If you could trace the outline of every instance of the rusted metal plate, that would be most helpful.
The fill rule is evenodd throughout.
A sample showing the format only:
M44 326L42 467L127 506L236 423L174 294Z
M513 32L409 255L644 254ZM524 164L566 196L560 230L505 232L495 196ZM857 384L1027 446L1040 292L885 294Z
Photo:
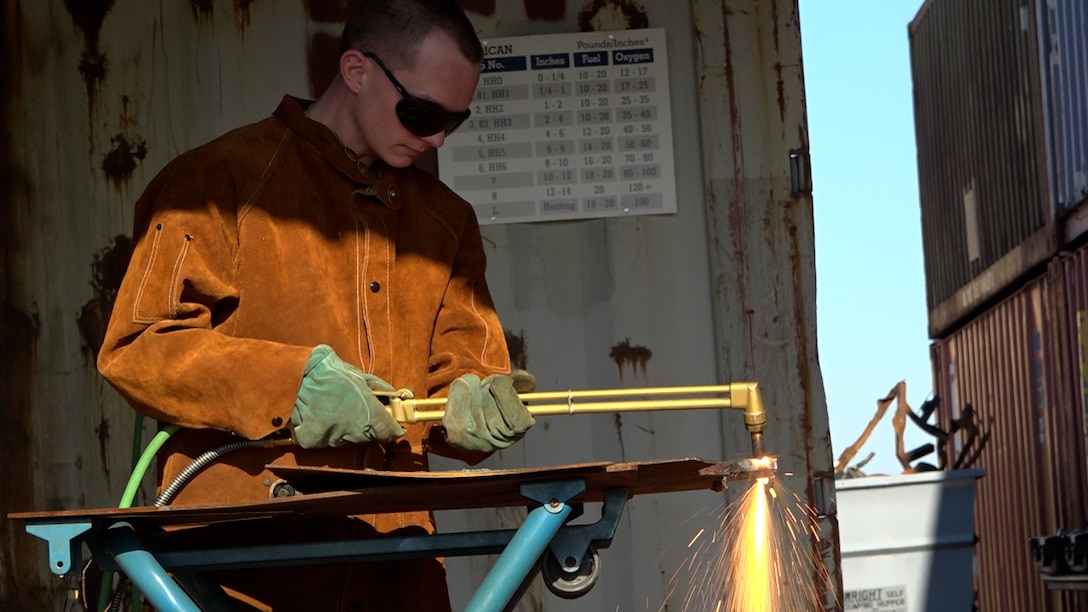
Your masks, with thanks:
M274 472L297 488L303 495L248 503L200 504L178 506L15 513L9 519L31 523L63 519L130 520L149 525L171 526L266 518L338 516L359 514L525 506L527 502L520 489L522 484L557 480L583 479L586 491L570 501L579 502L601 502L609 489L626 488L629 497L666 492L720 489L722 475L703 471L716 466L717 462L691 458L683 459L617 463L605 462L538 468L433 472L391 472L304 467L268 466Z
M269 466L270 470L303 492L339 490L363 491L381 488L381 495L391 499L380 502L404 506L406 510L436 510L520 506L526 505L519 488L522 483L568 478L585 478L586 492L576 501L601 502L607 489L620 487L628 489L630 496L684 491L720 489L723 474L705 470L719 466L717 462L693 458L615 463L601 462L544 468L493 469L426 472L383 472L371 470L350 470L303 466Z

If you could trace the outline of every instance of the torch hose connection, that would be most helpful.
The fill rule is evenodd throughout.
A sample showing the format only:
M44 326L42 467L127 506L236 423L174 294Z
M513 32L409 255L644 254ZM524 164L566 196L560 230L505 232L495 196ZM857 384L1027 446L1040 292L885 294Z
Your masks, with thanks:
M724 385L566 391L523 393L518 395L534 416L558 415L582 413L607 413L687 409L733 409L743 411L744 424L752 437L753 457L763 457L763 444L762 433L768 423L758 383L743 382ZM415 399L414 394L409 388L390 392L378 392L379 396L387 397L391 413L400 423L439 421L443 418L446 398Z

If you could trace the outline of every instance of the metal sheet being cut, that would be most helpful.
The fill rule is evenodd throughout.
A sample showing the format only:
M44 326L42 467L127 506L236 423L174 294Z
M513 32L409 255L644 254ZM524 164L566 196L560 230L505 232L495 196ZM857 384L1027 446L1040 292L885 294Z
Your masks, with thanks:
M586 490L572 502L601 502L609 489L627 488L629 497L646 494L707 489L720 490L723 476L714 468L721 463L695 458L620 463L600 462L548 467L494 470L487 469L429 472L393 472L307 467L267 466L304 495L242 503L200 504L177 506L20 513L10 514L10 518L28 523L80 519L107 521L123 519L152 525L173 526L266 518L295 518L411 511L523 506L528 502L519 489L523 483L582 478Z

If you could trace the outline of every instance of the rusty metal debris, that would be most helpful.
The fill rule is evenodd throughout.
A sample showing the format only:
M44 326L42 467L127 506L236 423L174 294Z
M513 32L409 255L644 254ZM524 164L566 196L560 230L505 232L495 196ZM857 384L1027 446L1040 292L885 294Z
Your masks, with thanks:
M835 478L865 476L861 470L873 457L875 453L870 453L865 459L851 467L849 463L863 446L892 403L897 404L892 420L895 439L896 456L905 474L939 470L968 468L976 462L991 434L989 427L984 430L978 422L976 414L970 403L965 404L960 417L952 421L948 432L928 422L940 403L939 397L933 397L925 401L916 415L907 402L905 381L899 381L884 398L877 400L877 409L857 441L841 453L835 466ZM916 426L936 439L937 465L919 460L935 451L934 444L928 443L909 451L904 450L904 434L907 418ZM948 465L946 450L949 439L958 433L965 436L963 444L954 460Z

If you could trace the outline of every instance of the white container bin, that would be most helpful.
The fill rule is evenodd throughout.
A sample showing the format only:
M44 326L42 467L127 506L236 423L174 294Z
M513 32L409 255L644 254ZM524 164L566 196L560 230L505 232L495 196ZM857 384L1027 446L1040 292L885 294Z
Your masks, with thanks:
M915 612L969 612L972 608L973 593L974 501L976 479L984 475L982 470L972 469L893 476L876 476L836 481L836 491L844 592L843 610L848 611Z

